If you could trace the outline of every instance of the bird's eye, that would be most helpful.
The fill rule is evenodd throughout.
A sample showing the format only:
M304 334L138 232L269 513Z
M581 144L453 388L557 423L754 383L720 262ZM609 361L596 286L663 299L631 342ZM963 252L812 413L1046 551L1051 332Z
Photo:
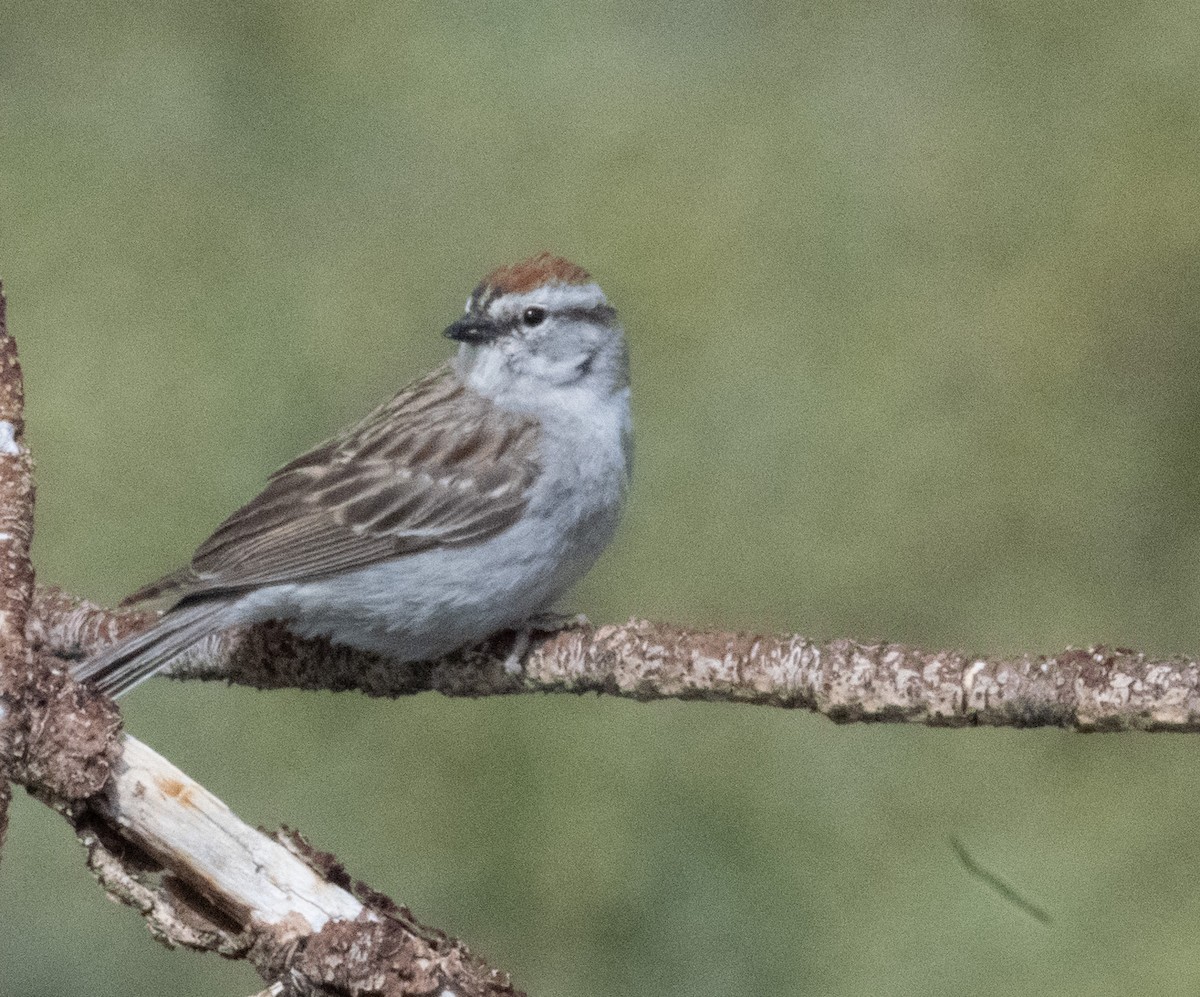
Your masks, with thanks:
M523 312L522 319L525 326L530 327L535 327L541 324L545 319L547 315L546 310L541 307L529 307Z

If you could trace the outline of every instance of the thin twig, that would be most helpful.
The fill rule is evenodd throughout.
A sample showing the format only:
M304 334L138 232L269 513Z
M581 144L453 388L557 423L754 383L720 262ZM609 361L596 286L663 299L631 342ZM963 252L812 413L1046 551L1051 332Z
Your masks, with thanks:
M1051 915L1043 909L1025 898L1011 885L979 864L957 838L951 837L950 843L957 856L969 874L979 880L1005 900L1042 923L1047 925L1053 923Z

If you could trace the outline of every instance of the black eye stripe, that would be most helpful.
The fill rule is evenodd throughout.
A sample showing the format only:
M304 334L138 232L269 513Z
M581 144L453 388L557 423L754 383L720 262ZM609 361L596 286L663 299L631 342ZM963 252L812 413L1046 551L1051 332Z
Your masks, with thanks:
M588 320L608 325L614 323L616 318L616 310L605 303L589 307L581 306L566 308L555 312L554 315L576 320Z
M513 330L536 327L549 318L564 318L572 320L586 320L605 325L615 325L617 314L614 308L605 303L592 306L575 306L552 310L539 306L530 306L517 315L507 320L498 320L504 322L506 329ZM526 314L537 307L546 314L544 319L532 326L526 321ZM471 314L486 315L489 301L472 300Z

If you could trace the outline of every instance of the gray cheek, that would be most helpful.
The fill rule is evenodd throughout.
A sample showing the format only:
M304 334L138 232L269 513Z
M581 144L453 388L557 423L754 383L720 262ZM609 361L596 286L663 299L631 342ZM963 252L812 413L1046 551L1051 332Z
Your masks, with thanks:
M531 353L527 345L515 335L510 334L505 336L497 345L501 354L504 358L506 366L514 370L524 370L531 356L537 355Z

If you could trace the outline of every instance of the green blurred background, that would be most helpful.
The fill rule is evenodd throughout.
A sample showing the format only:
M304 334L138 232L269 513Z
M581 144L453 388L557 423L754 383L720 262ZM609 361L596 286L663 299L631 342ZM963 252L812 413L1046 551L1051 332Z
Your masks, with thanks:
M438 334L488 267L548 247L588 265L625 316L634 360L638 463L633 502L620 540L570 601L598 622L640 615L692 625L774 629L1001 652L1110 641L1161 653L1198 650L1200 390L1200 14L1193 3L682 3L665 0L595 4L33 3L17 1L0 21L0 267L27 376L29 433L39 467L37 566L41 579L107 601L174 566L279 464L364 411L448 353ZM398 702L153 682L126 701L127 726L255 822L296 825L360 876L469 942L536 995L1195 993L1200 985L1196 737L839 727L807 714L722 706L546 697L459 703L429 696ZM249 994L260 985L246 965L157 947L134 914L104 901L62 819L22 797L0 869L0 993L6 996ZM951 835L1056 918L1045 927L988 893L953 857Z

